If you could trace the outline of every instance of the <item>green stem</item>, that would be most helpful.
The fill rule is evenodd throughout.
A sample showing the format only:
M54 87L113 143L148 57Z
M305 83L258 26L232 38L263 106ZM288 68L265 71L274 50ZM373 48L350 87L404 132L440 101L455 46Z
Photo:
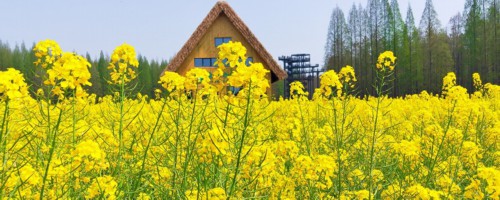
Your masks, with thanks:
M132 195L134 195L136 189L141 181L142 176L144 173L145 166L146 162L147 154L152 142L152 140L153 138L160 121L163 111L166 105L167 100L165 98L161 109L159 113L149 139L144 152L142 160L142 164L141 169L138 176L134 181L134 183L132 189Z
M184 190L186 185L187 179L187 170L191 156L191 155L194 150L194 146L192 150L191 147L191 137L193 126L195 119L195 114L196 110L197 100L198 97L194 96L193 108L191 113L191 117L188 131L187 140L186 153L184 162L183 167L183 177L181 185L182 189ZM198 92L196 92L196 95L198 95ZM196 142L195 140L194 143Z
M59 115L58 120L54 129L53 130L53 135L49 152L49 155L46 167L45 166L44 174L42 182L42 186L40 194L40 200L44 199L43 198L44 191L46 184L46 180L48 176L48 173L53 156L54 151L55 151L57 136L58 128L60 124L62 116L63 111L61 108Z
M251 101L251 81L249 84L249 89L247 97L247 103L245 112L244 125L240 142L240 144L238 148L235 173L234 174L231 185L228 197L228 199L233 195L234 189L236 185L236 182L241 162L241 158L243 149L244 141L249 123L249 113Z
M449 115L445 130L444 131L443 136L438 147L435 158L432 159L431 164L429 168L429 173L426 181L426 185L427 185L432 177L433 173L433 170L437 162L439 155L439 154L446 139L447 134L453 118L453 113L456 105L456 101L454 101L451 111L449 111Z
M335 106L335 102L333 98L332 99L332 105L334 117L334 131L333 129L336 138L337 156L337 161L339 169L338 170L337 180L338 184L338 194L341 195L342 195L342 183L341 185L342 177L342 169L341 152L341 148L342 142L341 144L342 136L339 136L338 132L337 123L337 110Z
M2 123L0 131L0 142L1 146L0 149L0 153L2 153L2 163L5 168L6 164L7 158L6 145L8 129L8 122L7 120L9 116L9 100L6 100L5 104L5 108L3 116ZM2 187L0 189L0 198L3 198L4 193L3 188L3 184ZM1 173L1 180L5 180L6 176L5 178L6 173ZM5 134L5 139L4 136L4 132ZM5 128L5 132L4 130Z
M72 143L71 143L73 148L75 147L75 143L76 141L75 137L76 127L76 113L75 115L76 98L75 91L73 91L72 110ZM70 183L69 196L71 197L74 191L74 173L70 173ZM70 160L71 164L71 170L73 170L73 155Z
M372 137L370 153L369 174L369 198L367 199L372 199L373 191L373 176L372 172L374 167L375 147L377 135L378 114L379 112L381 100L383 93L383 89L385 82L385 75L382 75L382 77L380 77L380 81L377 86L376 90L377 96L377 104L375 108L374 124L373 127Z
M302 133L305 139L306 145L306 149L309 157L310 156L311 156L310 142L309 139L308 134L305 128L305 123L306 125L303 114L302 107L300 104L300 98L297 98L298 105L301 117L301 119Z
M124 108L124 101L125 95L124 88L125 84L124 81L125 75L122 75L121 77L120 90L120 118L119 122L118 139L119 146L118 153L118 161L115 172L120 172L121 168L122 157L123 137L123 128Z
M176 170L177 168L178 149L180 137L180 131L179 127L181 115L181 100L179 99L176 101L178 102L177 107L177 113L175 121L176 127L175 139L174 152L173 161L174 159L173 169ZM175 172L173 173L172 184L172 188L176 188L177 177L177 173Z
M0 143L4 144L2 142L2 141L5 142L6 138L4 141L4 133L7 133L7 129L6 125L9 112L8 113L9 107L9 102L8 99L5 103L5 108L3 116L2 123L0 131ZM5 131L3 130L6 129ZM3 151L3 146L2 149ZM4 151L3 153L5 153Z

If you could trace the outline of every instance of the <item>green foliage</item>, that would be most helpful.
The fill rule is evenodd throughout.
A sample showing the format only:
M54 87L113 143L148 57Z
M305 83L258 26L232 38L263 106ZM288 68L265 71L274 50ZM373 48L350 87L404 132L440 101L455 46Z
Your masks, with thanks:
M40 77L43 77L43 72L33 66L36 59L32 50L34 45L30 48L27 48L25 44L18 45L16 44L12 49L9 44L5 43L0 40L0 70L4 70L9 67L17 69L23 73L26 79L27 84L30 85L30 91L32 94L44 84ZM168 62L163 60L159 62L155 60L149 60L143 56L139 56L140 64L138 78L137 78L134 92L150 96L154 96L154 90L159 87L158 82L162 70L167 66ZM108 67L110 58L101 51L98 58L93 59L90 54L86 53L85 58L92 64L90 70L92 77L90 80L92 87L88 88L89 92L95 94L99 97L111 94L113 90L109 86L108 81L110 78Z
M398 96L416 93L423 90L433 93L441 93L441 79L447 72L452 71L456 73L458 83L466 87L469 92L473 91L471 78L473 73L477 72L484 75L482 79L495 84L500 83L500 35L500 30L500 0L467 0L463 14L458 14L451 19L448 28L442 27L441 22L437 19L438 14L434 8L432 0L426 0L419 26L415 25L415 20L410 6L407 12L406 21L402 19L397 0L369 0L366 7L353 5L345 21L343 12L338 7L333 10L330 21L325 49L325 68L338 70L345 65L352 65L356 70L359 81L360 95L375 94L370 84L375 79L373 67L376 61L376 56L387 50L393 51L398 58L394 74L395 82L392 94Z

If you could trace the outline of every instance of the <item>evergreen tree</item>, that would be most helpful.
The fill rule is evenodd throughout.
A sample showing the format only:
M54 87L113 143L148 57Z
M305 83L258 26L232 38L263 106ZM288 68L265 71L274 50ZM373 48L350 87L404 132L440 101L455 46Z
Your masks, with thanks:
M346 56L345 51L346 39L348 35L349 37L347 25L344 15L343 11L337 6L332 13L327 35L327 42L325 46L325 65L329 69L338 69L346 64Z
M139 82L139 86L138 88L141 93L147 95L151 97L154 95L153 83L152 82L150 65L148 61L145 57L139 55L139 60L138 58L140 68L139 69L139 73L138 78Z
M8 43L3 43L0 39L0 70L5 70L13 65L12 60L12 53L11 51Z
M464 10L465 20L464 47L466 52L465 57L465 63L466 67L464 71L464 76L468 76L475 72L478 72L480 59L479 61L480 45L479 30L481 18L481 10L479 5L478 0L467 0L465 6ZM469 78L464 78L463 84L469 89L472 88L472 82Z
M360 54L359 53L357 47L359 43L357 35L359 31L358 30L359 24L358 26L359 21L358 17L358 12L357 8L355 4L354 4L349 12L348 21L348 29L349 35L348 39L349 45L349 58L348 63L349 63L354 67L355 71L358 71L357 67L359 66L356 61L355 56Z
M442 59L441 57L437 57L435 53L436 49L436 46L441 46L441 42L438 36L441 25L437 17L437 14L435 10L433 5L432 0L426 0L425 7L421 19L420 24L420 28L422 40L422 47L424 50L423 60L424 80L424 88L429 88L430 91L436 93L440 91L439 87L440 81L437 72L438 72L437 67L439 67L436 62L438 58ZM436 42L440 42L439 45L436 44Z
M397 0L392 0L389 6L390 12L390 18L389 23L390 33L389 37L390 45L389 50L393 51L396 56L403 60L408 58L401 56L402 52L403 38L403 29L405 26L400 12L399 5ZM400 90L404 87L406 87L408 81L404 78L404 74L407 66L400 66L394 70L395 75L394 86L394 90L393 94L397 96L401 94Z
M109 61L109 58L104 56L104 53L101 51L97 60L96 67L95 67L98 72L98 79L100 83L101 87L101 89L95 93L99 96L103 96L109 94L110 94L110 89L108 86L108 82L106 81L110 80L109 72L107 68L109 64L108 59Z
M500 14L499 16L500 8L500 0L491 0L489 7L487 11L486 27L487 35L486 41L487 51L489 56L486 61L488 66L490 70L488 74L481 74L487 82L500 83L500 34Z
M465 85L465 80L470 79L464 71L468 71L464 69L463 57L463 51L464 53L462 40L463 36L463 19L462 14L458 13L458 14L451 18L449 23L450 27L449 39L450 41L449 43L451 52L454 62L454 70L456 74L457 78L457 83L461 85Z

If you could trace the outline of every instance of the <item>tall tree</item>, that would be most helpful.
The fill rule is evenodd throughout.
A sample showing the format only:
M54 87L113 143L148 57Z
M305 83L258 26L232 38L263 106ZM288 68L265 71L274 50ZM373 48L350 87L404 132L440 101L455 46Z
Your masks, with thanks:
M433 47L437 38L438 31L441 25L437 17L437 14L435 10L433 5L432 0L426 0L425 7L421 19L420 24L420 28L422 40L422 47L424 50L423 62L424 68L424 87L427 88L433 92L438 92L436 89L438 85L434 82L438 79L435 77L436 73L436 67L435 63L434 54L435 49Z
M109 64L108 62L109 58L105 57L104 53L101 51L97 60L95 68L97 69L98 73L98 78L101 84L101 90L99 90L96 94L99 96L103 96L107 94L109 94L108 80L110 80L109 73L107 69L107 68Z
M375 70L372 69L376 62L377 58L379 54L382 50L382 45L381 41L382 36L381 31L382 33L383 22L381 14L384 10L382 4L379 0L368 0L367 10L368 14L368 19L367 24L369 28L369 39L370 37L369 44L370 44L369 51L370 58L369 67L373 67L369 69L368 81L373 82L375 79ZM374 94L373 88L369 87L369 94Z
M465 80L470 79L466 73L463 73L468 71L464 69L463 56L463 45L462 40L463 36L463 32L464 26L463 28L464 21L461 13L458 13L450 19L449 24L450 28L449 37L449 41L450 48L454 62L454 70L457 76L457 82L461 85L465 85Z
M500 8L500 0L491 0L489 7L487 11L487 29L486 27L488 37L486 39L486 43L488 48L487 51L490 55L487 60L487 66L489 66L491 70L489 74L482 74L486 80L486 81L498 83L500 82L500 55L500 38L500 14L499 16Z
M360 3L358 6L358 14L360 19L359 28L360 32L359 33L359 37L361 42L360 47L360 68L361 70L357 72L359 79L359 86L363 89L361 94L366 94L365 89L371 89L371 83L372 78L371 77L373 69L371 54L371 39L370 34L371 36L371 30L369 25L370 19L368 10L365 7L364 9Z
M337 69L341 67L346 64L345 55L345 51L346 39L348 31L346 22L343 11L337 6L333 11L331 17L327 35L327 42L325 46L325 65L329 69Z
M488 50L487 39L488 41L488 36L486 28L487 28L487 9L489 2L489 0L479 0L481 15L480 32L481 30L480 42L481 40L480 56L481 56L479 60L480 60L478 72L482 74L486 74L490 73L491 69L487 62L490 56L490 52Z
M356 62L355 55L359 55L357 46L359 45L359 41L357 35L359 31L358 32L359 24L358 26L359 19L357 7L354 3L353 5L349 12L348 21L348 25L349 39L348 37L349 45L349 52L350 50L349 58L349 62L357 71L358 63Z
M390 12L390 21L389 19L390 25L390 39L391 43L389 49L393 51L395 55L401 58L400 60L408 59L401 57L401 50L403 43L402 38L403 40L403 32L404 24L399 7L398 0L392 0L389 6ZM400 91L403 85L407 85L407 80L399 77L404 71L406 66L402 67L395 68L394 94L399 96L401 93Z
M465 63L466 67L464 71L464 75L468 76L473 73L479 71L480 55L480 33L481 9L478 0L466 0L464 9L465 21L464 47L466 52ZM464 83L467 88L472 88L472 83L470 79L465 79Z
M144 57L139 55L139 59L138 59L140 67L138 76L139 86L138 88L141 93L147 95L151 97L154 93L153 85L151 77L151 67L148 60Z
M402 48L401 52L402 52L398 60L398 68L403 68L402 76L400 77L403 81L399 82L403 88L402 94L417 93L419 88L421 88L421 84L423 80L423 75L420 52L420 36L419 31L416 26L414 17L412 9L409 4L406 16L405 23L403 30Z
M9 67L12 67L12 53L10 47L8 43L5 43L0 40L0 70L4 70Z

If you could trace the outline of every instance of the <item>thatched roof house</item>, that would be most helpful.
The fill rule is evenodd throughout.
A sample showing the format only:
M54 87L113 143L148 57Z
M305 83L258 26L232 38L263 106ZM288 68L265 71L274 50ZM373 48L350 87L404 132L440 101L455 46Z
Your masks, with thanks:
M254 62L261 62L271 72L269 76L270 83L286 78L287 74L272 57L246 25L229 5L226 1L218 1L181 49L171 61L168 66L164 71L168 70L177 72L183 76L189 69L196 67L201 67L211 71L215 69L213 65L218 52L217 46L230 40L241 42L247 49L247 57Z

